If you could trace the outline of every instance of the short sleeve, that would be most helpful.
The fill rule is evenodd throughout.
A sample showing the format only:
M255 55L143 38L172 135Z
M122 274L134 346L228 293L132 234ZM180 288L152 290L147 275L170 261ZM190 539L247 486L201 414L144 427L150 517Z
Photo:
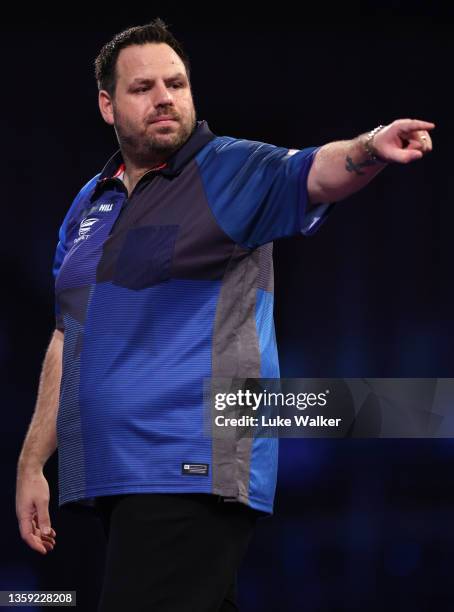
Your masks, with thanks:
M66 242L66 227L68 223L69 214L67 214L60 228L58 234L59 238L52 266L52 271L55 282L57 278L61 265L66 255L68 248ZM55 294L54 304L55 310L55 320L56 328L62 331L64 330L64 326L59 306L59 302Z
M253 248L283 237L313 234L326 218L334 203L322 203L309 207L307 184L307 178L315 156L320 147L310 147L299 150L280 147L265 143L221 137L214 147L214 152L211 157L213 169L207 163L204 182L210 205L217 220L226 233L238 243L249 248Z
M52 272L56 283L59 271L69 249L68 238L69 230L72 223L77 222L77 214L82 204L86 199L87 195L93 190L100 175L98 174L85 184L74 199L61 224L58 234L58 240L52 266ZM57 329L64 331L64 326L59 307L58 300L55 295L55 317Z

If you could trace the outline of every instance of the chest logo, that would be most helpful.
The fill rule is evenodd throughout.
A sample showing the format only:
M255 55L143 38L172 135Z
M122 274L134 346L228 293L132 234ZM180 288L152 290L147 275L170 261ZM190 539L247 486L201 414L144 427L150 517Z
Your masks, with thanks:
M75 239L74 244L82 240L89 238L91 229L95 223L100 220L97 218L92 218L88 217L88 218L83 219L80 225L78 234L80 235Z
M100 212L110 212L113 208L113 204L111 203L103 203L105 204L100 204L99 209Z

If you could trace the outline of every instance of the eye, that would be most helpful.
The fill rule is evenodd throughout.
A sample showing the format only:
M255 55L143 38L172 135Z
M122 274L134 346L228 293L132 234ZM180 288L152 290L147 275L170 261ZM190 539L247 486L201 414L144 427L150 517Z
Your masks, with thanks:
M169 88L173 88L177 89L182 88L186 85L182 82L174 82L169 85ZM147 91L151 88L150 87L145 85L134 90L134 93L142 93Z

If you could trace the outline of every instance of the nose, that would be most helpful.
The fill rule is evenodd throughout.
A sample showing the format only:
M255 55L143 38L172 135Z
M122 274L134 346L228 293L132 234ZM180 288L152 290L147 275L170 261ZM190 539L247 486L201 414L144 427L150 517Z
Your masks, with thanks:
M168 88L164 82L158 82L155 86L154 96L153 101L155 107L162 106L166 106L173 103L173 98Z

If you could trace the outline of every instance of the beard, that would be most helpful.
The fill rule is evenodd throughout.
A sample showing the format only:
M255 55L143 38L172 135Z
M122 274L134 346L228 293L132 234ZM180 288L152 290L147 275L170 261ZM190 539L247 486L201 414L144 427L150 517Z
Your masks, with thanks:
M137 164L145 164L163 161L169 157L180 148L188 140L196 126L196 117L194 111L190 118L185 121L171 113L168 113L178 122L176 127L167 125L159 126L159 123L150 129L150 121L145 126L145 131L140 133L122 121L118 114L114 114L114 126L122 152ZM153 129L155 133L151 133ZM167 114L163 112L162 115Z

